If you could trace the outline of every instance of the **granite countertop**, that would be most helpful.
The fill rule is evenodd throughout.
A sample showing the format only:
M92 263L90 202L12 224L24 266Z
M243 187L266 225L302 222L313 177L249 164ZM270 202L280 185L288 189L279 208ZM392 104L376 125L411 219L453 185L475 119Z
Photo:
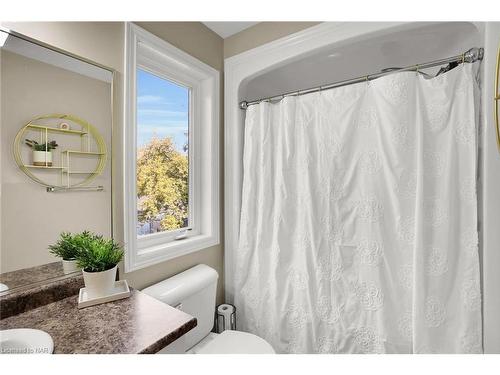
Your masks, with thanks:
M54 353L113 353L117 354L154 353L177 339L195 327L197 323L195 318L179 310L169 306L139 291L133 290L131 296L125 299L85 308L78 310L76 295L0 320L0 329L25 328L32 328L44 330L52 336L54 343Z
M32 267L13 271L0 274L0 282L8 286L9 290L38 283L41 282L65 276L61 261L60 261L50 263Z

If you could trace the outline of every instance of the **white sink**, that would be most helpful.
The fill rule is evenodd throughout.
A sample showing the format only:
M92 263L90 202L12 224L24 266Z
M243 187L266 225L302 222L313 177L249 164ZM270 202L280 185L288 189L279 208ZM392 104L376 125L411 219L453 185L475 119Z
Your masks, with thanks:
M0 330L0 354L51 354L54 348L53 341L50 335L42 330L21 328L23 329L18 329Z

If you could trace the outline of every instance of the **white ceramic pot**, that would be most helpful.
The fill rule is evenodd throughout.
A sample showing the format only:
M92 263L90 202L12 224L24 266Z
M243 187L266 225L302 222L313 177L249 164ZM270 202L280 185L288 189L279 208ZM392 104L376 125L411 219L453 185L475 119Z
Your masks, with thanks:
M62 262L64 275L65 274L70 274L75 272L79 270L78 266L77 268L76 260L64 260L63 258Z
M89 298L99 297L108 295L112 292L114 285L116 277L117 269L117 265L113 268L105 271L99 272L87 272L82 269L86 291Z
M33 165L38 166L52 166L52 152L48 151L49 152L43 151L33 151Z

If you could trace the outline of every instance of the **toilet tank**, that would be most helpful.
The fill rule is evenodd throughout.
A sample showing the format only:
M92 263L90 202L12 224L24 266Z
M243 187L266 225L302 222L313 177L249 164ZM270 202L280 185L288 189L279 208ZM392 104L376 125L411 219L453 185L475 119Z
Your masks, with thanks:
M171 306L179 309L196 318L197 320L197 326L179 339L173 343L175 347L175 352L184 352L195 345L211 332L213 326L214 320L218 274L215 270L205 264L200 264L174 276L144 289L141 291Z

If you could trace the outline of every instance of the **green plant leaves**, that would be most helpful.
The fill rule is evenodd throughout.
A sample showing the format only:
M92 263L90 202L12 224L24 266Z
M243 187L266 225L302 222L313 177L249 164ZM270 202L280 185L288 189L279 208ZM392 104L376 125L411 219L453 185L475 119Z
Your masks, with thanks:
M57 257L61 258L65 260L72 260L76 259L78 251L77 245L72 234L67 232L62 232L58 241L54 244L49 246L49 252Z
M58 145L55 141L51 141L46 143L40 144L37 141L33 140L25 139L25 144L32 148L33 150L38 151L50 151L58 147Z
M81 233L73 234L65 232L61 233L61 238L56 244L49 246L49 251L53 254L66 260L72 259L76 259L78 267L82 268L87 272L98 272L105 271L112 268L118 264L123 257L124 253L120 245L116 243L113 239L107 239L100 235L95 234L87 231Z

